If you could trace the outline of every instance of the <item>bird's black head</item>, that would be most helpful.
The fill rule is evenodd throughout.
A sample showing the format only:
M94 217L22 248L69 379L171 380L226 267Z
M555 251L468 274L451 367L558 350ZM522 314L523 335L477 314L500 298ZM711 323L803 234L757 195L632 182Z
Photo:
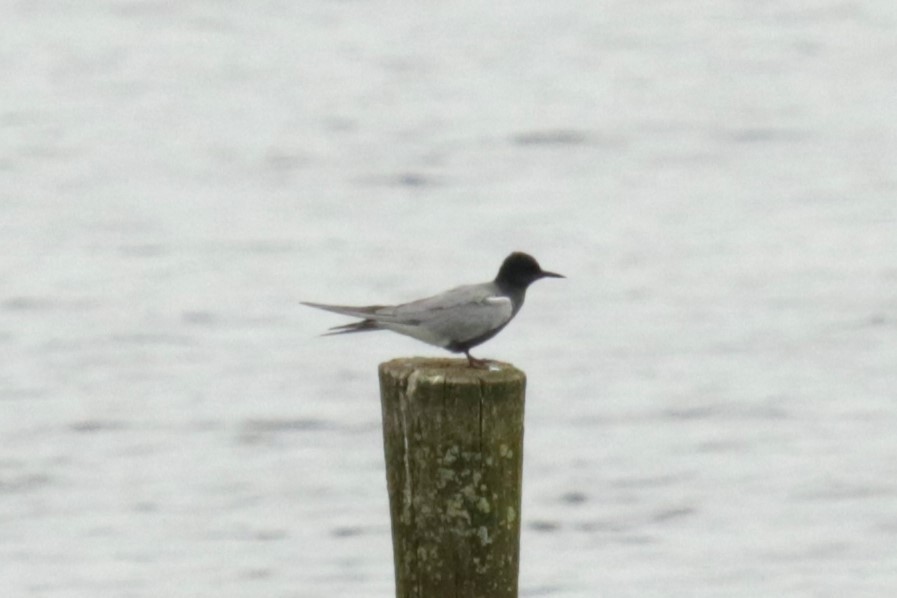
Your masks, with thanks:
M530 284L544 277L565 278L562 275L542 270L537 261L530 255L520 252L514 252L505 259L494 281L501 287L525 290Z

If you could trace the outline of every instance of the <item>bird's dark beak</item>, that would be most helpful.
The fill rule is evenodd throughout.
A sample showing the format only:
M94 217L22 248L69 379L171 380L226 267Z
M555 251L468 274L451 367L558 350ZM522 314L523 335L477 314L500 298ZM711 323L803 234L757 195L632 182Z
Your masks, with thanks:
M565 278L566 277L562 275L557 273L546 271L542 270L544 271L541 271L541 277Z

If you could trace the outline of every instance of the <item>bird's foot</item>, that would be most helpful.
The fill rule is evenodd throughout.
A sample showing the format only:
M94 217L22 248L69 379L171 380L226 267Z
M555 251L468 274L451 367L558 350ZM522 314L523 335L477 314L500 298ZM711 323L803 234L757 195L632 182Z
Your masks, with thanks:
M484 359L478 359L472 356L468 353L466 353L467 359L468 357L469 367L473 368L482 369L488 369L491 361Z

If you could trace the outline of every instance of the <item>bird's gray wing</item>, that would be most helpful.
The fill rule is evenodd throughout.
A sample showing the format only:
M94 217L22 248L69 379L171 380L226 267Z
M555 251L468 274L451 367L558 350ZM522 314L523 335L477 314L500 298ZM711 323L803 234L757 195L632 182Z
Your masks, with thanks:
M497 288L492 282L458 287L428 298L393 306L345 306L303 302L309 306L364 320L366 325L358 328L354 325L335 327L336 331L351 331L385 329L409 336L430 344L442 347L478 338L505 325L514 315L512 301L507 297L499 295Z
M388 306L379 305L367 306L352 306L325 304L310 302L299 302L304 305L352 317L404 324L413 324L419 322L431 313L455 309L461 306L486 300L495 294L497 290L491 282L482 284L461 286L430 297L403 304Z
M498 289L491 283L458 287L435 296L396 306L381 308L368 317L376 320L381 327L413 337L428 343L443 347L477 338L506 324L513 316L513 305L509 298L498 295Z

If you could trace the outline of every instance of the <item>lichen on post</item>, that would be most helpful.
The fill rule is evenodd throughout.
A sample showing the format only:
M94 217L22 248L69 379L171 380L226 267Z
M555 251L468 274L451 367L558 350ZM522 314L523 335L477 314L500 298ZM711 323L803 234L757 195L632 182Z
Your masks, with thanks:
M396 359L379 365L387 478L391 513L397 598L435 598L464 596L468 598L516 598L519 563L520 520L525 374L509 364L497 362L489 369L470 368L466 359L412 359Z

